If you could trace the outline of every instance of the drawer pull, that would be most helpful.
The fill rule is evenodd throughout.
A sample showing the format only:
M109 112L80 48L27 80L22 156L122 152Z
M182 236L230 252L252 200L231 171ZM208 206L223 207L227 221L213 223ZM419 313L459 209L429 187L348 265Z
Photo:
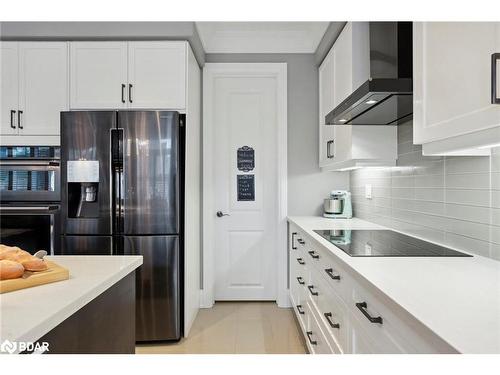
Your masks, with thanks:
M296 305L296 306L298 313L302 315L306 313L302 310L302 305Z
M295 245L295 238L297 234L298 233L294 232L292 234L292 240L291 238L292 244L292 246L291 246L293 250L296 250L297 248Z
M313 251L310 251L308 252L313 259L318 259L321 257Z
M340 324L338 323L333 323L331 319L332 315L332 313L330 312L326 313L324 313L324 315L327 321L332 328L340 329Z
M311 295L316 296L320 293L313 291L314 287L314 285L309 285L308 288L311 294Z
M312 340L312 338L313 332L311 331L307 331L306 333L309 341L311 345L317 345L317 341L316 340Z
M329 269L325 269L325 272L329 275L331 279L336 280L340 280L340 275L334 275L333 273L333 269L331 268L327 268Z
M304 285L305 283L305 282L302 277L297 277L297 280L300 285Z
M367 303L365 302L359 302L361 303L356 303L356 306L371 323L376 323L383 324L383 320L381 316L376 317L372 317L367 311L366 309L367 307Z
M298 244L305 245L305 241L304 240L299 238L297 241L300 243Z
M305 263L302 258L297 258L298 263L302 265L305 265Z

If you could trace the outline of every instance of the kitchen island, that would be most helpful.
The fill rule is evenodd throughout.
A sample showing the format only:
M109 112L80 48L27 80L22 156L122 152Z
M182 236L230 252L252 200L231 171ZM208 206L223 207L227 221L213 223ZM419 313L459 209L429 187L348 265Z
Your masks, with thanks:
M10 351L19 353L20 343L48 342L48 353L135 353L135 270L142 265L142 256L50 256L46 258L68 269L70 274L69 280L62 281L7 293L0 295L0 344L9 341Z

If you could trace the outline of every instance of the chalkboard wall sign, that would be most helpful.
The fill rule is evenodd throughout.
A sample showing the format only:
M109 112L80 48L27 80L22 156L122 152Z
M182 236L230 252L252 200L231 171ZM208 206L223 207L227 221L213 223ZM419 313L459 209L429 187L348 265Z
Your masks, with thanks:
M242 147L237 149L237 166L238 170L245 172L247 172L252 171L255 167L255 153L254 149L248 146L244 146Z
M250 174L248 175L237 175L237 201L255 201L255 174Z

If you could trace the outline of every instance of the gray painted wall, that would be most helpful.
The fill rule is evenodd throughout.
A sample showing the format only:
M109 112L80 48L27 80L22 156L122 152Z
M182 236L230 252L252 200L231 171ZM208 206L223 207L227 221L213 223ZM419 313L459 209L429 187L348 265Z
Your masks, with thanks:
M318 72L314 54L206 54L206 62L286 62L288 74L287 83L288 97L288 215L318 215L322 213L322 199L327 197L330 191L334 189L346 189L349 185L349 172L321 172L318 166L318 120Z
M196 28L194 22L0 22L0 40L188 40L199 64L202 66L204 62L204 51Z
M494 149L491 157L430 157L422 156L420 145L413 145L412 121L398 127L398 156L397 167L374 169L360 169L351 172L351 189L353 196L354 216L385 225L481 255L500 260L500 148ZM364 197L365 184L371 184L373 199L369 200Z

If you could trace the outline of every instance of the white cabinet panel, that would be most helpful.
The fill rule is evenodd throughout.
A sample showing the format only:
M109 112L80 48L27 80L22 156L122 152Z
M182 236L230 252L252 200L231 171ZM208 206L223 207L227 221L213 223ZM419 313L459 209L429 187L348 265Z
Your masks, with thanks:
M492 85L500 83L492 81L492 54L500 52L500 23L486 22L420 22L414 23L413 38L414 94L414 142L420 144L448 139L500 126L500 105L491 103ZM456 138L457 149L461 147L460 139Z
M1 135L14 135L18 133L17 122L18 98L18 42L1 42L0 47L0 72L1 70L0 83L0 98L1 104L0 131Z
M328 54L325 58L318 71L319 75L319 163L320 167L330 163L334 153L334 136L333 127L325 125L325 117L334 106L333 99L334 80L333 79L334 70L333 59L333 50Z
M180 109L185 108L186 79L186 42L173 42L129 42L128 49L128 77L129 91L128 104L129 108L147 108Z
M127 107L127 42L71 42L70 47L70 109L118 109Z
M333 47L333 60L334 72L333 76L334 86L334 91L333 106L330 111L333 109L344 100L353 92L352 71L352 66L353 62L352 57L352 28L353 24L349 22L340 34Z
M348 22L319 68L319 162L319 166L325 171L333 171L366 166L389 166L394 165L397 158L397 143L396 128L387 126L339 126L325 125L325 116L370 78L369 55L369 22Z
M68 109L68 75L67 62L68 58L67 43L63 42L19 42L19 110L23 112L19 122L20 135L59 135L60 130L60 112Z

